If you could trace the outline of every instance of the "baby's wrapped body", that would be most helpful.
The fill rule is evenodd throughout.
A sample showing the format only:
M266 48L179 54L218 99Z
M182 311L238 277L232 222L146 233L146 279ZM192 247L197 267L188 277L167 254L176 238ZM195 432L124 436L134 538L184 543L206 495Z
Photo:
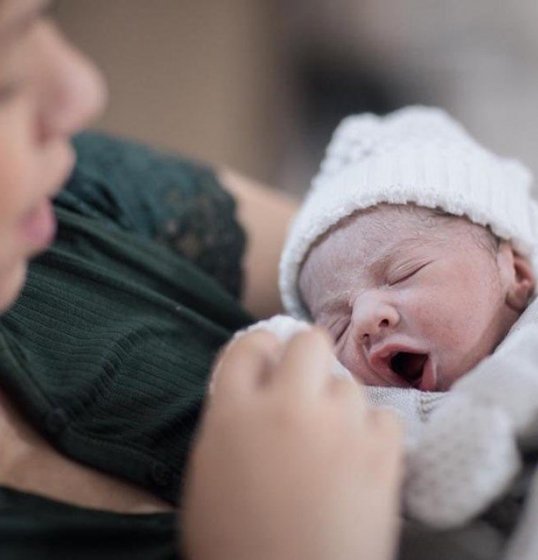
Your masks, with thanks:
M320 171L292 227L282 256L280 285L285 306L291 317L276 317L253 328L268 328L284 338L314 321L328 329L335 342L336 372L362 380L372 405L394 407L404 419L408 435L403 507L405 520L400 558L409 560L478 559L537 559L538 539L532 537L538 516L538 475L534 477L538 440L538 305L533 303L538 257L538 207L529 194L533 178L521 164L489 153L442 111L417 107L402 110L383 118L367 115L347 118L336 131Z

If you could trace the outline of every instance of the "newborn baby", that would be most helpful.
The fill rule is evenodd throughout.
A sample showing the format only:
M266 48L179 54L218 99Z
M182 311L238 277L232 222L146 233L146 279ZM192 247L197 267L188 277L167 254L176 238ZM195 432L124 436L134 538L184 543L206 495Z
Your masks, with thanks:
M367 385L417 388L423 391L443 391L495 350L530 302L535 288L538 207L530 195L531 175L520 163L498 157L484 149L442 110L412 106L384 117L361 115L346 118L338 128L328 148L325 160L291 229L282 255L280 283L284 305L291 316L325 326L335 340L337 359L353 375Z
M334 339L338 361L334 372L353 376L370 386L364 391L371 406L391 406L404 420L406 451L402 506L405 516L421 523L425 542L430 543L428 557L475 558L499 558L495 551L508 535L497 526L495 504L503 511L504 527L518 525L509 545L508 560L533 560L538 557L538 538L534 538L538 515L538 469L532 491L529 481L511 485L524 463L528 473L534 471L538 448L538 301L533 301L538 267L538 206L531 196L532 174L520 163L499 157L481 147L459 124L438 108L410 107L384 117L361 115L346 118L334 134L321 167L287 237L280 265L280 285L283 302L289 316L278 316L250 327L268 329L284 340L313 321L327 328ZM454 529L429 540L436 529ZM491 538L482 543L484 529ZM521 496L529 496L525 506Z
M510 242L501 241L486 228L472 223L467 219L412 205L393 205L381 204L346 218L322 237L309 252L299 274L299 289L305 306L314 321L327 329L334 340L337 359L356 377L367 385L413 387L426 391L447 390L453 382L493 351L527 306L534 288L534 276L529 260L516 253Z

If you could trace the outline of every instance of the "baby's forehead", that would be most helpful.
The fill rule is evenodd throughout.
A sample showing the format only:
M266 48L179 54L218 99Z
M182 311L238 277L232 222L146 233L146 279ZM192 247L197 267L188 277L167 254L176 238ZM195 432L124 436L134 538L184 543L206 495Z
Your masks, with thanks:
M454 216L437 210L410 205L395 205L383 204L356 213L340 222L323 236L311 249L302 267L300 278L328 270L339 270L343 267L348 269L350 261L360 268L367 269L394 255L400 257L419 251L423 253L443 245L454 246L457 237L457 246L463 248L466 243L476 244L477 238L488 234L485 228L472 223L467 218Z
M366 228L370 227L377 228L381 231L389 230L396 226L404 228L409 227L414 231L421 227L427 228L434 227L461 222L469 223L467 219L448 214L444 211L440 210L417 206L413 204L401 205L381 204L376 206L357 212L341 222L339 225L344 228L349 224L355 224L360 227Z
M396 205L383 204L358 212L344 219L325 234L317 245L321 245L329 240L346 243L364 244L366 253L372 248L372 244L384 241L389 241L397 247L403 247L410 242L418 240L452 237L463 232L469 232L470 223L467 219L447 214L443 212L410 204L406 205Z

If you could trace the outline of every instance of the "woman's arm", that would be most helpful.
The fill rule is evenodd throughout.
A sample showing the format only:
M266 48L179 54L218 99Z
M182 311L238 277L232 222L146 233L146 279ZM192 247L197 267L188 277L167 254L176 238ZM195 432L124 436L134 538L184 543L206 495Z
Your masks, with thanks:
M247 234L247 246L244 265L246 279L243 300L245 307L255 316L261 318L278 313L282 310L278 287L278 268L281 252L290 222L298 207L298 202L284 193L271 189L228 170L220 170L219 178L224 187L234 196L238 204L238 217Z

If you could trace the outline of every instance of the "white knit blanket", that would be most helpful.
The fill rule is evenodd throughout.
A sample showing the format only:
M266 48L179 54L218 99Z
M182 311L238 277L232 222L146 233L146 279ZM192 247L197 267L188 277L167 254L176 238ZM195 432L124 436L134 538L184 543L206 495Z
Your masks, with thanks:
M373 406L385 406L396 410L403 420L406 431L406 468L403 503L405 515L437 528L451 528L461 526L483 511L505 492L520 468L521 464L517 443L520 439L538 432L538 301L534 301L495 352L462 378L446 393L429 393L411 389L372 387L366 387L367 398ZM248 330L264 328L273 332L284 341L294 333L309 327L307 323L280 315L254 325ZM335 374L350 375L341 365L335 363ZM527 557L519 550L518 559ZM538 496L534 496L537 503L534 507L538 512Z

